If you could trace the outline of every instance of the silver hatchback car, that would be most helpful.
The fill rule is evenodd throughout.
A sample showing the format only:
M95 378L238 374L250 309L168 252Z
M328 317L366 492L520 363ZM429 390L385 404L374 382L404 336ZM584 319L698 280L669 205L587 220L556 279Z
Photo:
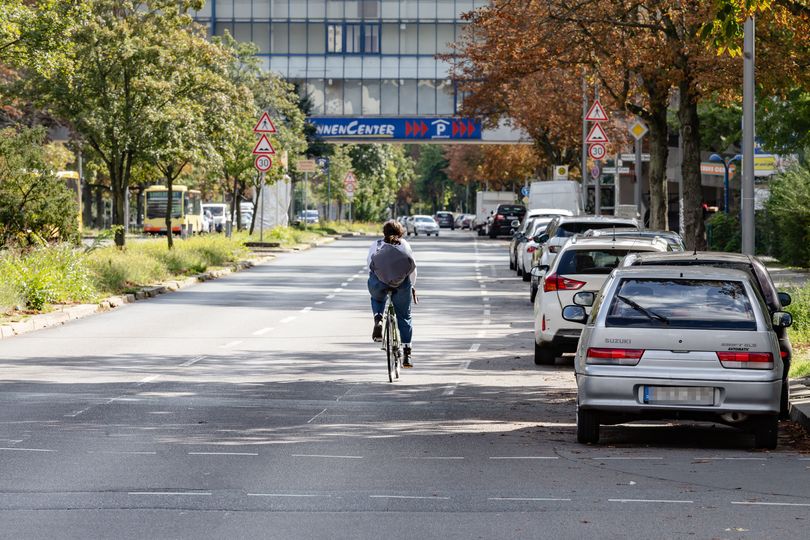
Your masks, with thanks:
M685 419L723 423L753 432L756 447L775 448L777 441L781 383L783 367L775 327L787 327L793 322L790 314L785 312L770 313L764 301L746 273L731 269L658 266L654 268L636 267L615 269L599 294L579 293L563 311L563 319L584 324L575 359L575 370L578 389L577 406L577 440L582 443L598 443L600 424L614 424L643 419ZM586 314L585 306L594 305L589 318Z

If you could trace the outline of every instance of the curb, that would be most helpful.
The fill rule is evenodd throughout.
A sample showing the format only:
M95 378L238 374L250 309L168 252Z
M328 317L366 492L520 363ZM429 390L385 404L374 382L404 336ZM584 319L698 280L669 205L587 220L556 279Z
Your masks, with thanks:
M810 434L810 388L807 384L809 379L790 379L790 419L798 423Z
M52 312L34 315L22 321L0 325L0 340L6 339L38 330L61 325L73 320L84 318L97 313L106 312L125 305L189 287L199 283L222 277L257 265L276 258L271 255L238 261L230 267L207 271L184 279L168 281L164 283L143 287L133 293L112 296L105 299L96 304L80 304L61 307Z

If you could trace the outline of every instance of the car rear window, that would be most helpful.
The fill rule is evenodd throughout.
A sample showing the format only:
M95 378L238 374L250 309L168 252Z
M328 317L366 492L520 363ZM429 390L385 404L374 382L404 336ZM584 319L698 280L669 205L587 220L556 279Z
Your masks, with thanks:
M206 209L210 211L213 217L214 216L222 216L225 210L221 207L207 207Z
M560 260L557 269L557 273L561 275L572 274L609 274L613 269L617 267L630 250L611 250L607 249L589 250L582 249L564 251L560 256Z
M606 326L657 327L721 330L756 330L756 318L750 301L742 283L735 281L692 279L673 279L631 278L620 281L612 298L606 321Z
M522 206L516 205L500 205L498 209L498 213L514 215L515 214L521 215L525 214L526 209Z
M560 224L556 232L555 236L560 237L569 237L578 234L583 233L588 230L594 230L611 228L616 227L627 227L626 223L616 224L618 223L590 222L572 222Z

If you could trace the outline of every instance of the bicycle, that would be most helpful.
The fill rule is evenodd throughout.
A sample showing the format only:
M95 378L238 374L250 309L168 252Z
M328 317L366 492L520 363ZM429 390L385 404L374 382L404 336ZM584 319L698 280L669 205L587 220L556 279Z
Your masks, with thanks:
M386 350L389 383L399 379L402 354L399 332L396 320L396 316L393 304L391 300L391 293L389 290L386 300L386 307L383 318L383 332L384 332L381 350Z

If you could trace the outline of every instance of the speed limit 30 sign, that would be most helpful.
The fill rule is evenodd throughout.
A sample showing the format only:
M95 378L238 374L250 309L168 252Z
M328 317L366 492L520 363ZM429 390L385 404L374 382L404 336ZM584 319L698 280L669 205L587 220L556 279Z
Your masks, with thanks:
M269 171L272 165L272 161L270 157L266 155L258 155L255 160L254 164L256 169L261 172L265 172Z
M600 143L596 143L589 146L588 152L590 157L595 160L600 160L604 158L606 154L606 149L604 145Z

